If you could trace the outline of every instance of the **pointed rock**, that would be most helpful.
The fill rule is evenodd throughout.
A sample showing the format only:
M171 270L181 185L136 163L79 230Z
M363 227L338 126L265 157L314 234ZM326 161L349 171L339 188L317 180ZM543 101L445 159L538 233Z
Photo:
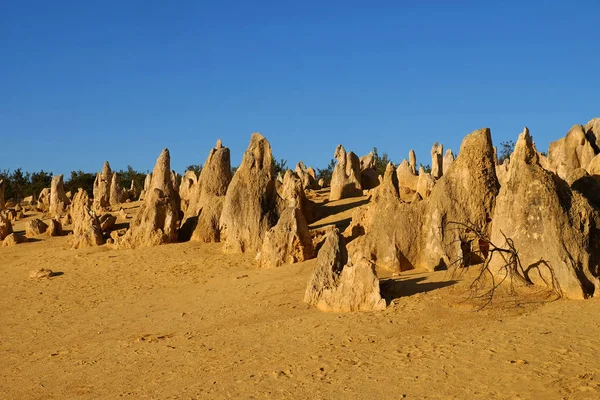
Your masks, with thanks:
M112 176L111 180L109 202L111 206L117 206L124 202L127 198L127 192L122 189L120 184L120 180L116 171Z
M527 277L536 284L542 285L555 286L567 297L580 299L595 295L599 286L597 265L599 260L600 240L596 228L600 223L600 217L584 197L570 189L566 183L541 167L529 130L525 129L519 137L511 161L506 182L502 187L496 201L491 234L491 241L502 248L505 244L505 236L511 240L519 253L520 262ZM491 265L499 276L505 276L500 257L493 259Z
M461 145L460 152L448 174L442 177L433 188L425 216L423 240L423 246L418 264L431 270L448 266L462 258L468 259L476 248L467 248L472 238L465 237L460 230L444 226L448 221L472 224L483 232L488 232L496 197L500 187L495 171L495 165L491 134L487 127L473 132L465 137Z
M139 199L137 200L141 201L144 200L146 194L150 189L152 185L152 173L150 173L146 175L144 182L144 186L141 192L140 191Z
M443 174L446 174L448 170L454 161L455 157L451 149L447 149L445 154L443 158Z
M53 177L51 183L50 195L49 204L49 212L51 216L59 216L65 213L67 209L67 206L71 204L70 200L66 197L63 177L62 173L61 175Z
M109 162L105 160L101 173L97 173L96 178L93 189L93 208L98 211L109 209L111 204L110 202L111 198L111 185L113 177L113 173L110 166Z
M399 200L399 186L395 166L390 162L386 167L386 169L381 185L377 189L374 194L373 201L377 201L381 198L392 199Z
M301 180L303 189L311 189L315 190L320 188L315 178L315 174L314 169L306 167L301 160L296 166L295 171L298 176Z
M228 188L220 220L221 234L221 239L225 241L225 252L245 252L258 253L262 245L265 233L277 222L275 180L272 167L273 160L271 147L268 141L259 133L254 133L240 165L235 174Z
M177 232L180 218L179 213L179 207L180 201L178 193L173 186L171 178L169 150L164 148L157 160L152 175L151 187L145 197L126 234L118 239L116 246L122 248L133 248L146 247L175 242L177 238Z
M220 242L220 230L219 223L227 191L232 178L230 159L230 150L219 140L215 148L211 150L205 162L197 184L193 186L188 209L186 213L186 220L181 229L188 235L186 231L192 231L191 240L205 242Z
M330 201L351 197L360 196L362 195L362 187L360 181L360 159L352 152L347 153L342 145L338 145L334 154L337 162L332 175L330 197Z
M377 263L377 267L396 272L416 268L423 268L431 270L447 267L463 257L463 250L470 254L477 249L466 248L472 239L447 225L449 221L472 223L484 232L488 232L496 196L499 186L495 173L495 165L489 129L482 129L467 135L463 141L460 154L446 174L436 182L428 199L420 200L420 194L416 193L414 202L409 204L399 200L393 195L376 197L376 201L355 211L349 229L352 233L365 232L350 243L349 250L353 259L365 258ZM423 180L428 175L422 172L420 176ZM402 185L399 193L402 198Z
M443 173L443 145L439 144L436 142L433 146L431 152L432 161L431 168L431 176L435 179L440 179Z
M411 149L409 152L409 165L412 175L416 175L417 174L416 163L416 156L415 151Z
M86 191L80 188L74 197L71 212L73 220L73 234L70 238L70 246L75 249L89 247L98 246L104 244L100 223L95 213L91 210L89 198Z

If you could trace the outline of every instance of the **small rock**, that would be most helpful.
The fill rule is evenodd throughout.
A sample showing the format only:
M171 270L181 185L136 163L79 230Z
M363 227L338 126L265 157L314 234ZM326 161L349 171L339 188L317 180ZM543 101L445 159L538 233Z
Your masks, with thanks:
M7 236L6 237L2 243L2 246L6 246L7 247L16 245L24 242L25 238L24 237L20 235L15 233L12 233Z
M48 269L42 268L43 269L35 270L31 271L29 275L31 279L38 279L49 278L53 276L54 276L54 272Z

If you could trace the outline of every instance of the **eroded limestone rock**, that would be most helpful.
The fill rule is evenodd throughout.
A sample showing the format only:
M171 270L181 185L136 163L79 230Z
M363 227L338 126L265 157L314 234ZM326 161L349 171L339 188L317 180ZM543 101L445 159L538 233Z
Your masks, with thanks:
M334 155L337 160L337 162L332 175L330 197L330 201L338 200L344 198L358 196L362 196L362 186L360 180L360 162L358 157L352 152L347 153L342 145L338 145Z
M177 238L177 232L180 220L179 209L180 201L178 193L173 186L172 174L170 168L170 154L168 149L163 149L156 162L152 175L150 187L126 234L114 244L120 248L135 248L152 246L175 242Z
M560 290L566 297L580 299L595 295L600 285L598 278L598 270L600 251L600 239L596 228L600 223L600 215L582 195L571 190L565 182L546 170L540 165L538 155L528 130L526 127L518 140L511 160L507 178L496 200L491 233L491 241L502 247L505 243L504 235L512 240L519 253L520 260L527 277L536 284L547 286L557 285ZM495 257L491 265L499 276L506 274L500 257ZM569 168L561 170L564 174Z
M272 167L273 158L270 144L260 133L253 133L249 146L245 152L240 165L232 179L227 191L220 220L221 238L225 243L225 252L249 252L258 253L262 245L265 233L276 224L278 217L276 210L277 197Z
M385 300L381 298L379 284L379 280L371 263L365 259L361 259L353 263L346 250L344 239L336 228L327 237L319 252L317 259L317 265L309 280L305 293L304 301L323 311L343 312L362 311L375 311L385 309L386 305Z

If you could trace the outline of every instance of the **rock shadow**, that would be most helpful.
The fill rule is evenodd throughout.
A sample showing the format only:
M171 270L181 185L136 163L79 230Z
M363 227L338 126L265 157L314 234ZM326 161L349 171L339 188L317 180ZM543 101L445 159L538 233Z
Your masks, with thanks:
M321 213L320 217L323 218L356 208L369 203L370 198L346 204L341 204L333 206L321 206Z
M342 232L350 225L352 219L353 218L349 217L335 222L324 223L316 225L310 227L311 230L314 229L324 228L325 227L334 225L337 228Z
M439 282L429 282L421 283L427 278L423 277L417 277L408 279L394 278L384 279L380 280L380 289L381 295L386 301L388 305L395 299L402 297L408 297L419 293L423 293L454 285L459 281L451 280Z

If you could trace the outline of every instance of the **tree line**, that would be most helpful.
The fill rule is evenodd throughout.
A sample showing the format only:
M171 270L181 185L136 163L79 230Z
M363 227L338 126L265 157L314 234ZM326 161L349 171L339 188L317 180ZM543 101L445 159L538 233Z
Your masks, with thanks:
M42 190L50 187L53 174L52 171L27 172L22 170L22 168L18 168L13 171L9 170L0 170L0 180L4 180L6 184L5 197L7 199L15 198L20 199L30 196L37 197ZM65 189L74 193L80 188L86 190L91 196L93 192L93 185L96 178L96 173L86 172L79 170L71 172L70 176L65 176ZM141 188L143 185L147 172L141 172L137 171L131 166L127 166L127 170L122 170L116 171L120 181L121 187L130 188L132 180L135 186Z

